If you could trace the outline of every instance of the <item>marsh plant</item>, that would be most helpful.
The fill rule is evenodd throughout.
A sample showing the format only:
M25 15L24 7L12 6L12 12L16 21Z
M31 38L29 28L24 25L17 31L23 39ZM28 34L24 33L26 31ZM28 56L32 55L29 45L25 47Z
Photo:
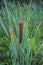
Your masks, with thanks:
M3 28L6 35L10 40L9 44L9 48L12 56L12 64L10 65L42 65L43 63L42 64L43 60L43 39L41 39L41 26L43 23L43 22L39 22L39 18L41 21L43 18L41 16L43 15L43 11L41 9L40 12L37 11L37 6L31 3L33 2L31 0L29 5L25 5L25 4L22 6L21 7L19 3L19 5L15 5L14 3L8 2L5 0L4 1L4 7L1 7L0 12L0 23ZM40 16L37 15L39 14ZM10 64L5 64L8 65ZM3 65L5 65L4 63Z

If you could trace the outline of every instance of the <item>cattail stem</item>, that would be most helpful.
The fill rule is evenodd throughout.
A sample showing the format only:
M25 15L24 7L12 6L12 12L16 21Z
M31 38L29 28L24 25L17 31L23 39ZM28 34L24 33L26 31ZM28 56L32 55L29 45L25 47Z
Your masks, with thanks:
M22 42L23 34L23 24L24 23L20 22L20 44Z

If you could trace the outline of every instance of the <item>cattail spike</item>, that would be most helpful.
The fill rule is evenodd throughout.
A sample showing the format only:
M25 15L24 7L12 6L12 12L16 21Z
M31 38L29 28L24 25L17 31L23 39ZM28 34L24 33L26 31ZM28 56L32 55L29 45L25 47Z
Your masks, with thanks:
M20 22L20 44L22 42L23 32L23 24L24 23Z
M9 29L11 41L15 42L14 41L14 32L12 26L13 25L9 25Z

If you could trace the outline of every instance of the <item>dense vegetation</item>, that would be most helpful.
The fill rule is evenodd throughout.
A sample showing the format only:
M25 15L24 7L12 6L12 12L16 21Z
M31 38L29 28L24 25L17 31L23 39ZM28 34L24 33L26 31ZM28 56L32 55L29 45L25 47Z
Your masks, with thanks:
M33 3L31 5L31 1L29 5L24 4L23 6L20 6L20 4L18 5L13 4L15 3L7 2L4 0L4 3L5 7L1 7L0 12L0 65L43 65L43 7L41 5ZM20 32L20 28L19 27L21 26L19 26L22 21L23 27L23 36L21 44L20 44L19 40L20 42L19 38L20 40L20 34L19 36Z

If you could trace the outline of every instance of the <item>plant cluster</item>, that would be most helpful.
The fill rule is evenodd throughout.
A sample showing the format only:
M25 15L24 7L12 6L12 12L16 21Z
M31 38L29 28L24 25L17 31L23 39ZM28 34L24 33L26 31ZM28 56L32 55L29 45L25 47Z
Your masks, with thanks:
M24 4L24 6L22 6L18 5L18 6L13 3L9 3L5 1L7 0L4 0L4 6L6 7L2 7L0 11L0 26L1 24L0 29L0 40L1 38L0 43L0 64L5 65L43 65L43 8L40 8L42 7L33 3L32 5L30 1L30 4L28 6ZM20 31L21 27L20 29L21 26L21 22L23 25L21 32ZM22 37L21 40L22 39L20 42L20 36Z

